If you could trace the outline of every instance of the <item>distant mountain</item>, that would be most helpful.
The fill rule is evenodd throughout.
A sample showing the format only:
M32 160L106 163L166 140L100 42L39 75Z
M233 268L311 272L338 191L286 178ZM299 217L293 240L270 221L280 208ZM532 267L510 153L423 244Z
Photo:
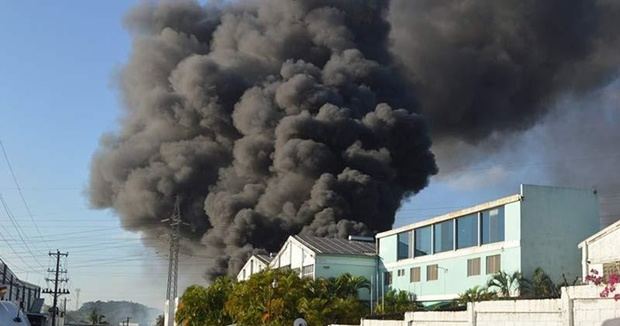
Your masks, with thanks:
M66 321L71 323L88 322L90 321L89 317L94 309L97 309L97 314L105 316L105 320L112 326L117 326L120 322L125 321L127 317L131 317L130 322L137 323L141 326L153 326L158 315L163 314L160 310L148 307L142 304L126 301L97 301L95 302L87 302L82 305L79 310L67 312Z

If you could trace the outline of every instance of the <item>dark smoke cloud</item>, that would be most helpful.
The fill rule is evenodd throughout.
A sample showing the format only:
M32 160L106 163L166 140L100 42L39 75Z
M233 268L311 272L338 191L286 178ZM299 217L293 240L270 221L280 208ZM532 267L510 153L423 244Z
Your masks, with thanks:
M127 229L152 233L162 232L159 220L170 215L176 194L182 197L184 218L193 226L185 231L190 239L200 239L208 255L216 259L209 276L236 271L250 251L277 249L287 235L300 232L324 236L341 236L374 232L391 227L400 200L423 189L437 170L424 117L428 119L442 166L479 160L484 156L467 156L467 147L485 145L480 151L497 151L515 133L533 127L565 93L579 97L606 84L617 75L620 2L613 0L509 0L505 1L463 0L368 0L266 0L202 6L192 1L143 3L126 18L134 40L134 51L119 80L126 109L119 132L104 136L92 163L90 198L95 207L113 207Z
M447 147L456 141L477 143L497 133L506 134L527 129L534 125L553 107L557 97L566 93L585 94L614 79L620 64L618 34L620 27L620 2L613 0L514 0L496 1L474 0L393 0L389 12L389 20L392 26L392 52L403 63L415 87L421 112L430 121L435 141L444 141L449 137Z
M236 271L247 254L255 250L276 250L288 235L299 232L327 236L370 233L390 228L401 199L426 187L429 177L437 171L425 122L414 111L415 103L406 83L392 62L387 46L389 25L383 18L388 7L384 1L298 1L271 0L241 4L203 7L193 2L144 3L126 18L134 39L133 53L121 76L120 83L126 109L119 132L104 136L92 163L90 198L95 207L112 207L118 212L126 229L161 234L160 220L170 215L175 196L181 196L183 218L193 226L185 231L188 237L200 238L208 255L216 259L209 276Z

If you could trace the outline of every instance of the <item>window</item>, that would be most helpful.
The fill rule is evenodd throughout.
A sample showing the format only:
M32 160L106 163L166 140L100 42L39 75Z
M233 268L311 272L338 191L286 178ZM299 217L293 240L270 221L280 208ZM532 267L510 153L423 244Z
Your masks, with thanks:
M620 261L614 261L616 262L603 263L603 276L608 277L613 274L620 274Z
M405 271L404 269L400 269L398 270L397 271L397 276L403 276L405 275Z
M426 279L427 281L431 281L439 279L438 278L438 265L436 264L432 265L428 265L426 269L426 274L427 272Z
M242 279L245 280L246 278L246 271L244 268L242 271Z
M314 265L307 265L302 267L302 277L310 277L310 279L313 275L313 273Z
M387 285L391 285L392 283L392 272L384 272L384 284Z
M478 242L478 214L473 214L458 218L456 222L457 224L457 248L459 249L468 247L477 246Z
M414 267L410 269L410 282L412 283L416 282L420 282L421 278L421 271L420 267Z
M473 276L480 275L480 265L481 261L480 258L474 258L472 259L468 259L467 262L467 276Z
M487 256L486 259L486 274L492 274L500 272L501 268L501 256L499 255L494 255L492 256Z
M409 252L410 238L411 232L410 231L406 232L399 233L397 237L398 241L397 254L397 260L409 258Z
M482 212L481 227L482 244L504 241L504 207L500 207Z
M414 256L416 257L423 256L431 254L431 226L415 229L415 252Z
M433 252L436 253L453 250L453 228L454 220L449 220L444 222L440 223L434 225L434 248Z

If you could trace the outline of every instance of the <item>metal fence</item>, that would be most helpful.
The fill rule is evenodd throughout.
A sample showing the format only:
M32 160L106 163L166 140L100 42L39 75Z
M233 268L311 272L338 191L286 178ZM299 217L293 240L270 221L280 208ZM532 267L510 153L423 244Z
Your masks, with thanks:
M18 279L5 262L0 259L0 284L5 284L8 288L6 294L0 300L12 301L18 303L22 309L29 312L36 299L40 298L41 288L35 285Z

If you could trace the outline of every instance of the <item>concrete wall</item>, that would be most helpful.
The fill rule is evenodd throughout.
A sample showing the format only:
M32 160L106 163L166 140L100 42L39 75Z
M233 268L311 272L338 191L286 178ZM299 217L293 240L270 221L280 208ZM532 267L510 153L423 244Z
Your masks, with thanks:
M527 278L539 266L556 282L562 281L562 274L566 275L567 279L571 280L581 275L581 253L577 247L579 243L599 230L598 198L592 190L543 186L523 185L521 190L523 197L521 203L521 247L522 271Z
M563 287L561 299L527 300L505 300L470 303L466 311L454 312L406 312L404 321L374 321L362 320L361 326L448 326L455 325L474 326L620 326L620 301L615 301L610 298L600 298L599 294L602 288L593 286Z

